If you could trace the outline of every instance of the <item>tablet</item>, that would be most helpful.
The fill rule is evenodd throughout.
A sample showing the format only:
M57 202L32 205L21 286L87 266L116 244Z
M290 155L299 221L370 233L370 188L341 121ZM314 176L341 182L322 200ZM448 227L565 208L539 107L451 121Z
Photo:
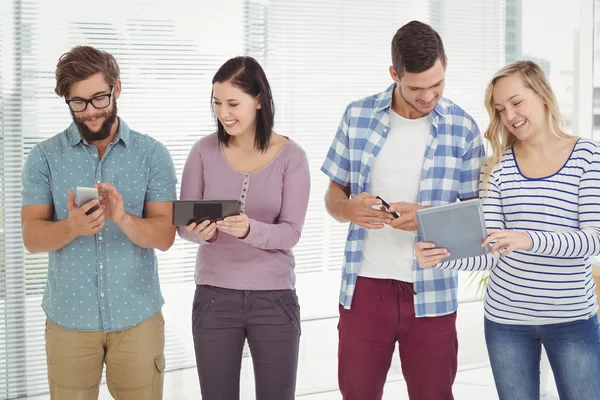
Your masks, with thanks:
M473 257L488 254L490 246L484 248L480 246L487 236L487 230L482 206L479 199L462 201L446 205L416 210L420 236L423 241L435 243L436 248L447 248L451 255L442 261L449 261L462 258Z
M239 215L240 213L241 202L237 200L180 200L173 202L173 210L172 223L176 226L186 226L193 222L198 223L208 219L212 222L223 219L228 216Z

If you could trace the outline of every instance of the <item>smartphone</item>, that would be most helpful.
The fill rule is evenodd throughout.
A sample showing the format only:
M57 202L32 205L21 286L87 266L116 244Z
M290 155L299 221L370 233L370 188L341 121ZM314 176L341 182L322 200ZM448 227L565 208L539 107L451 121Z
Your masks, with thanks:
M377 199L381 200L382 204L384 207L389 212L390 205L384 200L379 196L376 196ZM395 212L390 212L394 218L399 218L399 215Z
M79 207L91 201L100 199L98 191L96 188L88 187L76 187L76 202ZM89 215L98 209L100 205L96 205L87 211L85 215Z

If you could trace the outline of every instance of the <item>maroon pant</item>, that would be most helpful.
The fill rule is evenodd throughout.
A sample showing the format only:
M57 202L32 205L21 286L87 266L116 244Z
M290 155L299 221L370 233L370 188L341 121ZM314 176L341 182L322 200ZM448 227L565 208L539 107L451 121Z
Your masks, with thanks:
M453 400L452 387L457 371L457 360L458 344L456 330L456 313L438 317L415 318L413 291L412 283L385 279L376 279L359 277L356 285L351 309L347 310L340 306L338 362L338 374L339 386L344 400L380 400L383 395L383 389L394 351L396 342L398 342L402 371L407 384L410 400Z

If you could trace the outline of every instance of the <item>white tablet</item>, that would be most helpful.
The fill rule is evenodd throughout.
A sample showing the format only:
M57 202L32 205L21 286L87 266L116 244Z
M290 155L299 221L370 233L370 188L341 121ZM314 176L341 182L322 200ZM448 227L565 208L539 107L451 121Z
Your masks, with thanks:
M421 240L434 243L437 248L447 248L451 255L443 261L446 261L489 254L489 245L484 248L480 246L487 236L487 230L481 203L479 199L473 199L440 206L422 209L416 211Z

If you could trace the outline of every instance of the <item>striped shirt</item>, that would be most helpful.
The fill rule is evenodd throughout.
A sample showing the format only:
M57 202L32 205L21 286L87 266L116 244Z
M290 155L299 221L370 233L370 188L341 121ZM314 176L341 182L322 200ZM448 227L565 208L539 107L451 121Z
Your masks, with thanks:
M435 268L458 270L491 270L485 298L485 314L488 319L499 323L529 325L540 325L588 319L597 313L597 308L592 275L591 257L600 254L600 144L587 139L579 139L567 161L558 172L548 177L532 179L522 175L512 149L505 153L501 162L491 174L489 188L483 203L487 229L508 229L525 231L531 238L533 245L529 251L513 251L510 255L500 258L498 252L484 256L441 263Z

